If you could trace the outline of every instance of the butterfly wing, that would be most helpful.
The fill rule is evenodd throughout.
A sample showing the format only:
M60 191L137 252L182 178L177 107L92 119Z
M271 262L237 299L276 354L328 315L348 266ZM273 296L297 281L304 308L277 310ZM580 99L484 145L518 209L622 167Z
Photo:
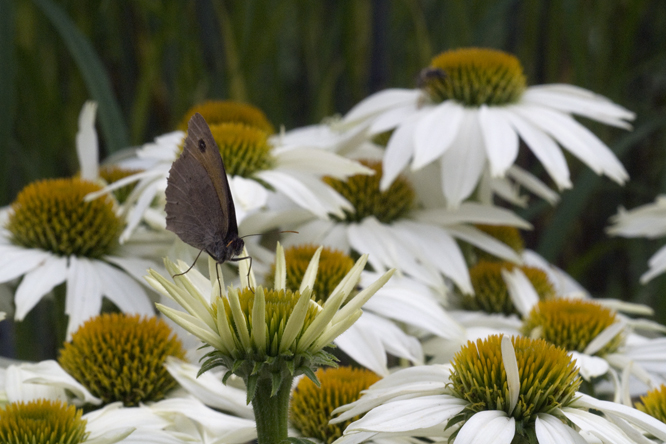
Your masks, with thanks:
M238 233L235 210L223 162L208 126L202 116L197 113L191 119L188 126L188 133L182 155L174 163L170 171L166 192L167 229L175 233L185 242L196 248L209 250L212 246L236 238Z

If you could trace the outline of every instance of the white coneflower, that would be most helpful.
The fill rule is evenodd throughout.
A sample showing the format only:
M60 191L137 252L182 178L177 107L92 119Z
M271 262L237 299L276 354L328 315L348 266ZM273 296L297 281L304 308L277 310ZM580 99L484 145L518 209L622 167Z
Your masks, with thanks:
M626 121L634 119L634 114L603 97L581 88L563 84L543 85L527 87L521 64L514 56L497 50L478 48L464 48L445 52L433 58L419 89L388 89L369 96L347 113L339 124L342 129L361 126L367 130L368 138L394 129L387 146L381 187L384 191L410 162L413 171L437 161L441 169L442 191L450 207L456 207L474 191L485 171L492 177L502 177L509 174L518 154L519 139L523 140L541 163L560 189L571 188L568 165L559 145L580 159L598 174L604 174L622 185L629 177L620 162L604 143L571 116L578 115L620 128L631 128Z

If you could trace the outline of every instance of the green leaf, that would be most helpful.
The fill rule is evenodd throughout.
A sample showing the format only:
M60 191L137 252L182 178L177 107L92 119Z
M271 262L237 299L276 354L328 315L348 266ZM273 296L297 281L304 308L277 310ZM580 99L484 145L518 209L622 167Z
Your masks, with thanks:
M127 128L122 116L120 108L114 96L109 77L100 59L89 41L77 28L74 22L70 19L62 8L50 0L34 0L35 4L40 8L59 33L80 71L90 95L99 104L99 120L109 154L112 153L130 145Z

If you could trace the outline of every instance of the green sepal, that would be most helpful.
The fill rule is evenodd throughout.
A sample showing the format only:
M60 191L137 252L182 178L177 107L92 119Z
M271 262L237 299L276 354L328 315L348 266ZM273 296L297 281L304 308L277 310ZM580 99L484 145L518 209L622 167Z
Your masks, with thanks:
M235 360L232 365L231 371L234 373L236 373L238 369L242 367L245 363L247 361L243 360Z
M295 365L293 360L288 360L290 361L286 361L286 365L289 372L291 376L293 376L295 371Z
M255 375L248 377L246 383L247 389L247 393L246 404L250 404L250 403L254 398L256 393L259 377L256 375Z
M310 367L306 366L303 366L299 368L299 372L303 373L306 376L318 387L322 387L318 379L315 374Z
M210 360L203 363L197 374L197 378L202 374L212 369L220 366L224 366L224 362L220 360Z
M259 361L255 362L254 363L253 368L251 374L251 375L255 375L259 374L264 365L264 363L262 362L257 362Z
M232 371L228 370L227 371L224 375L222 379L223 384L227 385L226 384L228 379L233 375Z
M275 396L277 393L281 385L282 381L282 375L278 373L271 373L271 397Z

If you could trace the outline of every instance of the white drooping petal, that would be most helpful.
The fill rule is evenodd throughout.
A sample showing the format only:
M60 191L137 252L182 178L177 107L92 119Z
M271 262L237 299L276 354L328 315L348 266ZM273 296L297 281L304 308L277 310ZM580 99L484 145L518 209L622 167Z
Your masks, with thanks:
M464 257L458 245L449 233L441 227L409 221L402 221L393 224L392 228L397 234L396 238L408 247L412 247L416 253L420 256L422 264L428 264L446 276L452 279L455 283L464 293L469 294L474 293Z
M158 181L140 181L135 187L132 193L137 192L138 198L133 206L134 199L130 195L125 204L125 208L128 213L126 225L119 239L121 244L129 240L132 234L136 229L144 217L145 213L148 209L155 198L158 185Z
M252 407L246 403L247 395L245 391L222 383L221 375L213 371L206 372L197 376L200 366L184 362L172 357L168 357L165 366L167 370L185 390L208 406L233 413L244 418L253 418L253 412Z
M623 331L627 327L623 322L615 322L615 323L607 327L592 340L586 347L583 352L584 354L592 355L596 353L600 350L607 344L615 337Z
M297 148L291 149L277 149L275 155L277 164L275 168L285 171L293 171L304 172L312 174L329 176L341 179L358 174L374 174L373 170L355 161L324 150L317 149Z
M8 402L26 401L41 399L59 400L67 402L72 395L80 402L85 403L100 404L101 400L92 395L88 390L70 375L54 360L47 360L36 363L27 363L9 366L5 378L5 389Z
M70 316L67 329L67 340L78 328L78 327L91 317L100 313L102 305L102 288L95 261L83 257L69 256L69 266L67 272L67 285L66 292L65 313Z
M9 281L21 276L48 260L52 255L47 251L32 249L28 249L11 245L0 245L0 283Z
M648 262L650 269L640 277L640 283L645 284L655 277L663 273L666 269L666 246L659 249L649 260Z
M248 213L252 212L265 205L268 199L269 191L256 181L239 176L228 176L229 185L235 205L237 224L242 223Z
M360 325L361 321L368 314L364 314L346 331L335 339L334 343L344 352L360 364L378 374L384 376L388 375L386 351L383 345L380 337L372 328L368 329L367 326Z
M564 84L535 85L526 89L521 98L521 102L553 108L563 112L580 115L610 125L626 129L633 128L625 120L635 120L635 114L623 107L614 103L607 98L577 86Z
M539 302L539 296L529 280L519 268L515 268L510 271L503 268L501 271L502 276L507 286L510 298L518 311L523 317L527 316L535 305Z
M313 213L322 218L327 217L328 212L326 207L322 203L320 197L310 188L306 186L292 174L287 174L279 171L271 170L265 170L257 174L257 177L264 181L298 205L309 210Z
M403 124L407 120L419 111L418 102L414 101L405 104L402 106L398 106L381 114L375 119L373 121L368 130L368 134L372 136L378 134L391 130Z
M474 227L464 225L448 226L447 229L451 235L459 239L467 242L495 256L518 264L522 263L522 260L513 249L500 241Z
M382 177L380 180L380 191L386 191L400 173L404 170L414 153L414 136L419 118L423 113L423 110L401 124L394 132L388 142L382 161Z
M505 412L501 411L483 411L473 415L470 419L467 420L458 433L455 440L456 444L510 444L515 434L515 419L507 416Z
M430 209L415 211L413 214L415 219L425 222L440 225L449 225L466 223L477 224L500 225L507 225L516 227L522 229L531 229L533 225L519 217L512 211L499 207L484 205L472 202L463 202L456 210L436 209Z
M115 265L124 270L131 276L135 278L139 282L150 288L150 286L145 281L144 277L150 268L155 268L155 263L149 260L133 257L104 256L104 260Z
M14 297L16 308L15 315L15 319L21 321L46 293L50 292L54 287L64 282L66 278L67 262L67 258L55 256L48 256L44 262L24 275L23 279L16 290Z
M539 160L548 173L555 182L560 190L567 189L572 187L568 166L565 158L559 146L546 134L538 128L528 123L521 115L518 108L514 107L510 113L507 113L507 117L514 128L520 137Z
M443 338L451 339L461 337L464 329L444 310L436 299L430 294L431 290L426 286L412 279L394 276L391 281L376 293L364 306L364 310L369 310L382 316L420 328ZM379 274L372 272L365 272L362 277L361 285L365 286L379 278Z
M658 195L653 203L643 205L628 211L620 207L617 214L611 217L610 220L613 225L607 228L606 232L611 235L615 235L627 237L638 237L657 238L666 235L666 195Z
M398 106L402 106L417 102L422 93L418 90L404 89L385 89L366 98L353 107L343 118L341 124L344 125L357 123L375 116L384 111Z
M570 427L566 425L559 419L552 415L544 413L539 413L535 422L535 431L539 444L561 444L565 443L578 444L587 444L587 442L580 434Z
M97 134L95 128L95 119L97 108L97 103L93 101L87 101L84 105L79 116L78 124L79 128L76 137L76 147L82 179L90 181L96 181L99 175L98 169L99 167L98 141Z
M605 359L573 351L568 353L572 358L576 360L576 365L579 370L579 372L584 379L588 381L605 374L609 371L609 364Z
M550 188L534 175L516 165L512 165L507 171L507 176L526 189L536 195L542 198L552 205L555 205L560 199L559 194L551 190Z
M431 109L429 109L427 113L423 114L416 125L414 133L414 157L412 165L412 170L417 170L422 168L435 160L444 154L452 145L459 133L462 133L468 129L464 121L466 117L464 108L453 101L449 100Z
M628 174L613 152L593 133L570 116L557 111L550 110L540 107L531 106L516 108L522 117L531 122L554 139L574 155L580 159L598 174L604 174L621 185L629 178Z
M436 426L440 425L443 430L448 420L460 412L467 405L467 401L448 395L432 395L419 397L415 399L408 399L395 401L381 405L368 412L364 417L348 426L348 430L387 432L404 432Z
M507 111L501 108L493 107L489 107L484 104L479 108L479 121L486 154L489 162L492 177L503 177L507 170L512 166L516 159L518 154L519 142L518 136L506 116Z
M578 397L573 405L599 410L603 412L608 412L621 418L653 435L662 441L666 441L666 423L663 422L649 415L634 408L614 402L599 400L587 395L581 393L577 393Z
M103 262L99 261L96 265L102 287L102 292L106 296L124 313L146 315L150 316L154 314L154 305L150 300L146 292L142 286L131 277L114 267Z
M442 179L442 189L449 208L458 208L462 202L473 192L478 183L486 163L486 156L477 114L475 111L464 110L464 116L459 126L459 130L449 149L441 155L440 160Z
M220 412L206 406L198 400L190 398L173 398L160 401L151 405L150 409L161 416L169 417L174 413L178 413L189 418L201 426L212 437L210 442L217 443L233 443L237 444L249 442L255 439L257 435L255 421L250 419L240 418ZM190 441L188 438L185 442Z

